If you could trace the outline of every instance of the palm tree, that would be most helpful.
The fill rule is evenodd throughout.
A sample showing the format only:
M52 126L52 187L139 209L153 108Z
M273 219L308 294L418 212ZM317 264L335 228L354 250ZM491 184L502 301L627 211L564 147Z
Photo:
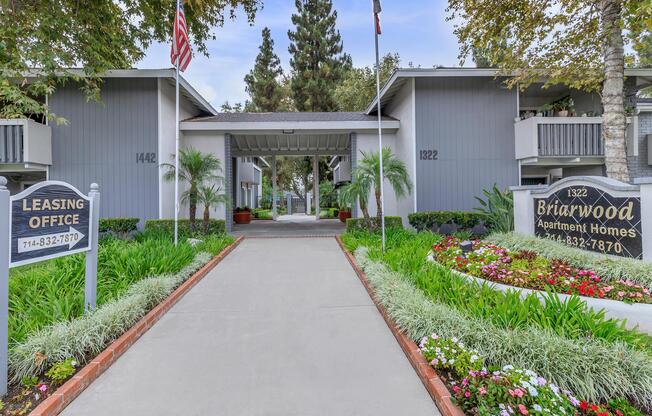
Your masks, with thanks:
M342 207L353 207L358 200L364 218L368 221L371 219L368 211L368 199L371 188L371 183L367 179L367 178L360 175L359 171L355 170L352 173L352 182L346 185L339 190L338 197L338 204Z
M397 198L401 198L412 192L411 191L412 186L405 163L393 154L390 148L383 148L382 152L383 174L383 178L387 180L392 187ZM380 187L381 182L380 177L380 158L378 152L373 152L367 153L363 151L361 160L355 170L355 178L361 181L369 187L373 187L377 206L377 220L379 225L381 222L381 218L383 214L382 209Z
M182 194L181 202L189 204L189 213L190 229L194 230L199 187L205 182L212 180L217 180L221 178L218 173L222 172L222 165L220 160L211 153L204 154L200 151L193 148L180 149L179 156L179 179L189 183L189 189ZM175 175L175 165L168 163L162 164L168 169L163 178L168 181L174 181Z
M204 234L208 234L210 219L210 208L219 206L223 204L226 205L229 203L229 199L227 195L221 191L221 185L213 185L209 186L203 185L198 190L198 201L203 204L204 208L203 215L203 222Z

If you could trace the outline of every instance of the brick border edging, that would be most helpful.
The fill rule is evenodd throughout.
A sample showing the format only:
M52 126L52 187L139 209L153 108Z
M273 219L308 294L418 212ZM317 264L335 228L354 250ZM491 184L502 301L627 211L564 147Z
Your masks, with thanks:
M241 236L198 270L178 287L164 300L152 309L133 326L112 343L71 378L43 401L33 410L29 414L29 416L56 416L109 367L132 345L193 287L201 280L234 249L240 244L245 237Z
M443 416L465 416L464 412L452 402L450 393L435 371L426 360L421 353L419 347L410 338L400 331L381 303L377 299L374 290L367 279L366 275L358 265L351 253L348 252L342 241L340 236L336 236L335 238L344 254L356 273L380 313L414 369L428 392Z

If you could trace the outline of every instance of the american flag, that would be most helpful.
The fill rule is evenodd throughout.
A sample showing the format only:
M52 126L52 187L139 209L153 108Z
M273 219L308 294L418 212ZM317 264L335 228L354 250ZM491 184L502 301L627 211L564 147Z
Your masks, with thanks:
M373 0L373 9L375 20L376 33L379 35L381 34L380 18L379 15L382 9L380 4L380 0Z
M187 26L183 6L179 3L174 22L174 32L170 57L173 65L177 65L177 58L180 71L185 71L191 60L192 56L192 50L188 39Z

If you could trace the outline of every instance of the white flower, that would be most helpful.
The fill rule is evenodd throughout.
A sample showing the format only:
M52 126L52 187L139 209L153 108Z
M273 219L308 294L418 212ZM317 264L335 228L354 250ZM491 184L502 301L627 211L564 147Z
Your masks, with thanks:
M471 362L474 362L478 360L479 358L478 356L474 354L474 356L473 354L470 358Z
M538 412L541 412L542 411L542 407L538 404L534 404L533 407L534 410Z
M506 365L503 367L503 371L508 371L513 369L515 368L511 365Z
M532 386L528 386L527 388L530 395L534 397L538 396L538 392L537 389Z

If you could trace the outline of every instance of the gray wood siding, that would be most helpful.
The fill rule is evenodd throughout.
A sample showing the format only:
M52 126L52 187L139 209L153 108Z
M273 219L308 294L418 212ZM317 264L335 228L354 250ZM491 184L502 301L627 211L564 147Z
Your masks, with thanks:
M514 120L517 104L515 91L503 88L498 80L483 78L466 77L462 78L416 78L416 139L417 211L440 210L471 210L478 206L475 196L480 196L483 189L491 187L495 183L502 188L518 184L518 164L515 158L515 143ZM419 150L438 150L438 160L420 160Z
M87 192L91 183L96 181L101 187L101 217L136 217L144 219L158 218L158 154L157 79L106 79L101 90L102 101L98 103L93 101L87 102L83 94L74 84L59 89L49 98L49 105L54 113L67 119L68 125L52 125L52 165L50 169L50 179L66 181L79 188L83 192ZM157 154L157 163L136 163L136 153L151 152Z

